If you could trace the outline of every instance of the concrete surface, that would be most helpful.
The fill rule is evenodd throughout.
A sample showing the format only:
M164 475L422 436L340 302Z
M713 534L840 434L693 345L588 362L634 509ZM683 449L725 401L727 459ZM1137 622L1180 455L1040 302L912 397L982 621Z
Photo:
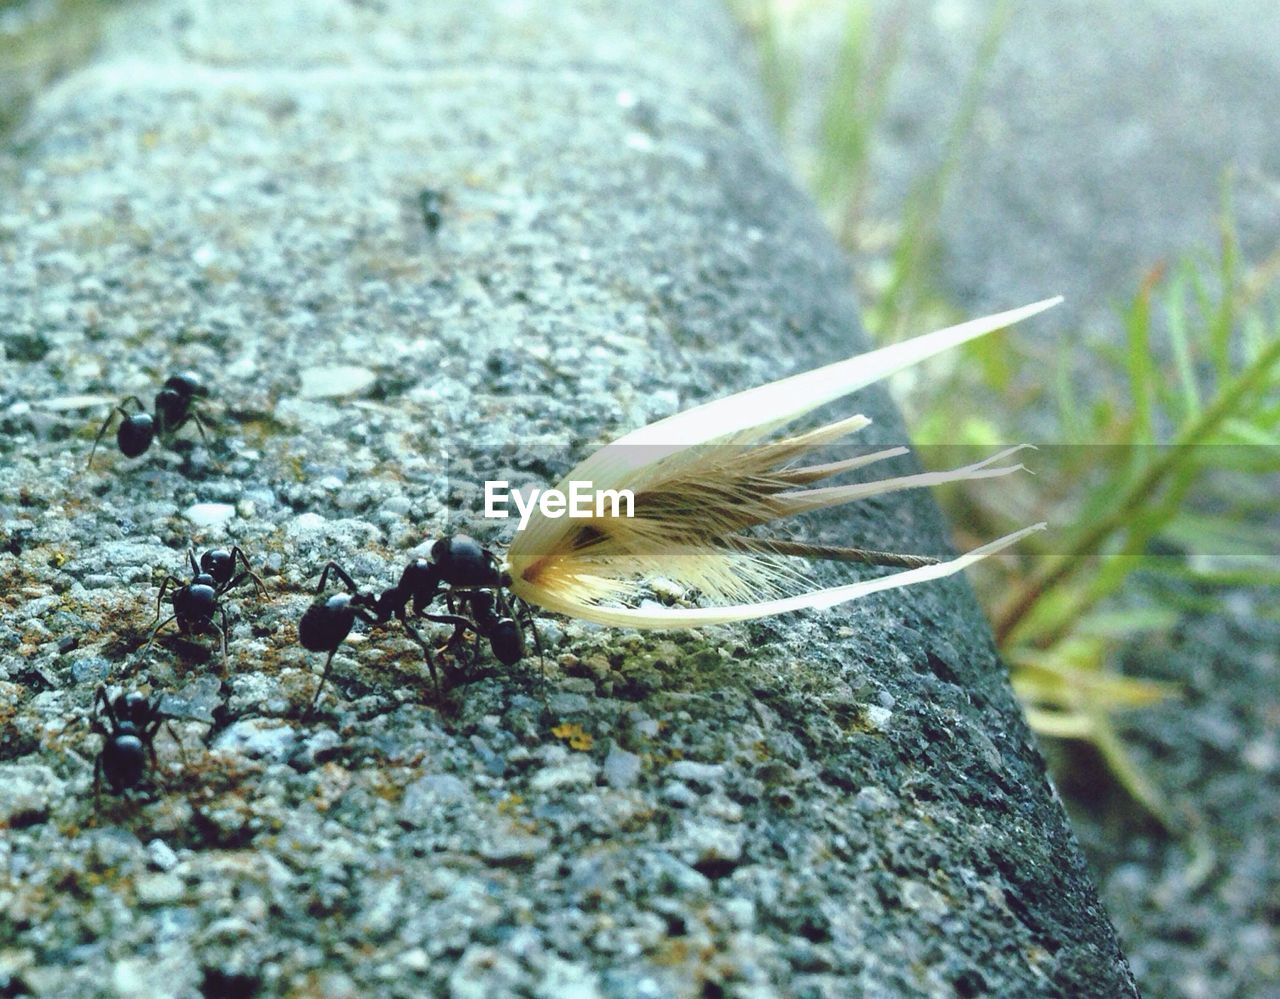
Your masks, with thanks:
M544 481L553 462L677 407L847 353L862 345L844 265L782 164L725 13L710 3L194 3L168 0L117 14L99 60L40 99L0 166L0 320L7 356L1 399L0 789L0 969L7 994L573 995L1134 994L1133 982L966 584L959 580L880 597L837 611L670 638L630 635L544 618L547 677L531 662L457 688L434 704L417 649L392 627L344 646L316 718L303 718L320 662L297 645L295 625L325 560L337 558L365 585L382 587L433 538L463 527L500 543L478 514L479 483L500 469L518 481ZM164 634L145 652L160 577L179 572L187 543L240 545L265 577L268 596L232 591L228 675L209 640ZM163 693L182 743L161 732L153 787L134 798L93 800L92 693L102 681ZM169 372L196 368L211 384L209 444L186 437L130 462L108 448L85 470L91 435L107 409L68 397L150 395ZM921 495L840 514L840 533L890 548L939 549L946 532L930 499ZM861 398L881 441L903 438L885 395Z

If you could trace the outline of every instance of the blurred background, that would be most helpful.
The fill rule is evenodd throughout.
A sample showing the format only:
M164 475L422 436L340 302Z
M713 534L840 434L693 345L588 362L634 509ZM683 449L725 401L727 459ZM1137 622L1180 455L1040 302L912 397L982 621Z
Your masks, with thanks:
M743 0L734 7L753 41L784 147L854 264L853 273L867 327L880 342L1059 292L1068 300L1033 331L1010 331L915 375L896 392L926 464L945 467L959 445L990 449L1030 440L1041 449L1026 461L1038 474L1000 489L953 490L940 496L965 546L1017 524L1045 518L1053 528L1022 547L1023 559L973 572L1033 728L1037 730L1141 986L1150 995L1273 995L1280 991L1280 683L1280 141L1273 104L1280 87L1280 7L1256 0L1226 6L1194 0L1053 0Z
M1040 518L1053 525L1014 560L982 563L974 579L1141 984L1150 995L1259 995L1280 993L1280 445L1280 138L1273 105L1280 90L1280 12L1272 0L1242 0L1227 7L1204 0L731 0L750 57L757 61L783 146L846 251L869 333L882 342L1061 292L1068 302L1028 330L1009 331L940 360L895 386L925 464L947 468L1013 443L1034 442L1036 475L1002 488L940 493L964 548ZM124 0L0 0L0 140L13 151L29 101L93 52L102 17ZM7 356L21 359L23 343L6 338Z

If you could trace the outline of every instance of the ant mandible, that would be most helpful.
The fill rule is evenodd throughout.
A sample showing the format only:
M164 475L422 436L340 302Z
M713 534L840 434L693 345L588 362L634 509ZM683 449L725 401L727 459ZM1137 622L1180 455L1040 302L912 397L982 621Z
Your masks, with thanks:
M371 626L384 625L394 616L422 649L438 693L441 686L430 646L409 621L411 605L412 616L438 623L452 624L455 630L446 647L456 645L466 630L488 639L495 656L507 666L519 661L525 653L523 634L500 591L505 585L497 557L468 535L457 535L434 543L429 559L416 558L404 569L397 584L377 595L360 590L350 575L333 560L325 564L316 592L323 593L331 573L343 583L347 591L316 599L304 613L299 624L299 640L306 650L328 654L319 684L307 713L314 709L330 671L335 653L358 619ZM443 590L450 611L446 614L429 614L426 610Z
M170 726L171 716L161 710L158 704L140 692L118 692L113 699L108 697L105 686L99 686L93 703L98 715L91 721L91 730L105 738L95 762L94 783L95 802L98 798L101 781L104 776L112 793L120 796L141 783L149 756L153 771L158 769L153 740L160 726L165 725L181 749L181 742Z
M197 561L194 546L187 553L192 575L191 581L185 583L171 574L167 575L161 586L157 600L156 623L147 644L148 649L161 628L175 620L182 635L215 632L221 636L224 672L228 661L226 632L228 628L226 610L219 604L219 598L248 579L253 581L260 595L265 595L266 589L261 579L253 570L242 550L237 545L229 549L206 550ZM172 615L160 623L161 607L166 593L173 586L171 599ZM244 571L235 575L237 563L244 565ZM215 613L221 616L221 627L213 621Z
M175 433L190 420L195 422L203 441L207 441L204 423L195 407L196 398L208 396L208 391L199 377L192 371L170 375L154 398L153 414L149 414L141 400L135 395L126 396L108 416L97 433L88 463L90 468L98 446L113 419L119 414L121 419L116 436L118 449L127 457L134 458L146 452L158 435L163 440ZM137 409L132 414L124 407L131 402Z

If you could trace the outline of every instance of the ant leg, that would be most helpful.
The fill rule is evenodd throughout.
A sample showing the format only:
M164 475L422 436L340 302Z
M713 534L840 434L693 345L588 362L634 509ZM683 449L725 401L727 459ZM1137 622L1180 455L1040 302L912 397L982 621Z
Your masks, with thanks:
M161 421L157 421L158 432L165 438L171 437L187 423L190 418L190 413L182 416L171 424L166 422L161 425Z
M358 593L358 588L351 576L340 566L335 561L329 561L322 572L316 593L321 593L325 588L330 572L337 576L351 593Z
M538 653L540 661L540 666L544 679L546 678L545 656L536 623L531 616L526 622L534 639L535 648Z
M513 598L509 607L508 611L512 617L526 626L533 636L535 647L538 653L543 673L545 678L545 656L531 605L519 598ZM505 597L502 603L506 606Z
M408 633L422 648L432 679L436 697L439 698L441 691L439 677L435 663L430 651L430 646L408 620L404 609L400 608L396 613L396 617Z
M441 696L441 687L438 672L432 655L428 646L424 642L423 647L424 657L428 665L432 678L434 690L434 694L438 701Z
M217 593L221 596L243 583L247 579L252 578L255 584L259 597L265 597L267 592L265 587L260 578L254 573L247 571L241 573L218 588Z
M227 642L227 632L229 629L228 618L225 608L218 607L222 620L222 625L220 628L211 622L211 626L220 633L223 656L223 671L224 675L228 672L229 664Z
M137 396L132 395L122 399L120 403L112 409L97 433L86 468L90 468L97 449L113 418L118 413L126 420L130 415L124 407L125 403L132 401L137 407L140 412L146 412L146 407Z
M106 694L106 685L100 685L96 692L93 707L105 713L113 728L118 727L118 722L109 699ZM108 734L96 719L90 723L93 731L100 731L104 735Z
M180 737L172 726L170 718L164 721L165 729L178 746L180 757L184 766L188 765L189 761L185 750L185 746Z
M101 426L96 435L86 467L87 469L91 469L93 460L100 442L115 416L117 412L127 416L120 407L115 407L110 412L108 416Z
M168 717L163 717L157 714L152 717L145 730L144 741L152 745L153 767L158 769L155 759L152 741L162 725L177 745L184 767L188 762L184 746L176 731L172 726L172 719Z
M478 628L475 622L456 614L423 614L423 618L436 623L452 624L455 630L439 651L452 650L463 641L466 630L478 633Z
M474 621L456 614L428 614L423 616L436 623L453 624L454 631L446 643L446 647L459 644L464 640L465 632L478 633L478 627Z
M160 588L157 599L157 611L155 620L159 622L161 614L161 609L164 596L172 582L179 589L186 584L171 575L167 575Z
M472 631L474 637L471 652L470 661L467 666L468 672L474 671L480 656L481 638L480 629L475 623L464 618L459 619L467 622L466 627ZM451 648L459 646L464 639L464 628L455 626L455 631L446 646ZM445 594L447 608L452 616L457 618L458 614L452 591Z
M513 601L515 612L514 616L518 623L523 617L523 622L528 628L534 640L534 644L540 660L540 669L544 688L547 682L547 678L544 652L531 606L526 602L515 597Z
M234 567L237 557L245 568L245 572L240 574L227 588L235 586L242 582L246 575L253 579L260 595L265 596L267 592L265 585L259 576L253 571L252 567L244 553L238 546L233 546L231 550L232 563Z
M205 422L198 412L193 409L188 413L189 417L196 425L203 443L208 445L208 438L205 427Z
M204 423L205 422L195 410L191 409L172 424L165 427L164 432L167 437L175 434L190 421L195 423L199 432L202 442L207 445L208 439Z
M176 615L172 615L159 624L155 626L147 642L142 651L144 655L151 647L158 632L166 625L176 619Z
M328 656L318 685L312 700L303 716L304 721L309 718L315 708L329 675L333 659L337 650L331 650Z

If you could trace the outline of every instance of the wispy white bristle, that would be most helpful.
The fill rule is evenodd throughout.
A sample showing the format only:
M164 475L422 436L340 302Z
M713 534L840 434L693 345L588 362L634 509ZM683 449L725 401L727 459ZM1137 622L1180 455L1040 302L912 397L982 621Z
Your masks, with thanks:
M804 464L812 452L868 425L866 417L854 416L772 441L764 438L804 414L940 352L1039 313L1061 301L1055 298L968 322L707 403L635 430L593 453L565 476L558 487L567 493L570 482L588 482L593 489L629 490L635 495L634 516L555 520L535 512L509 549L507 567L515 596L553 611L601 623L646 628L680 628L742 620L808 608L829 607L870 593L947 576L1045 526L1029 527L953 560L822 590L802 593L805 578L788 555L736 543L756 529L792 516L894 491L1011 474L1023 466L999 464L1021 448L1012 448L963 468L847 484L812 485L905 452L900 447L821 464ZM633 596L654 577L665 577L718 606L645 609L610 606ZM877 548L872 539L859 539L863 548Z
M653 630L683 629L752 620L795 611L830 608L879 592L944 578L1011 546L1031 534L1045 529L1047 524L1039 523L1003 537L948 561L830 588L826 588L790 597L725 606L690 608L643 607L633 608L593 605L547 604L548 609L605 625Z

